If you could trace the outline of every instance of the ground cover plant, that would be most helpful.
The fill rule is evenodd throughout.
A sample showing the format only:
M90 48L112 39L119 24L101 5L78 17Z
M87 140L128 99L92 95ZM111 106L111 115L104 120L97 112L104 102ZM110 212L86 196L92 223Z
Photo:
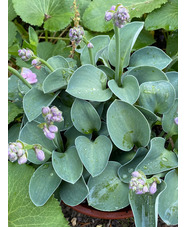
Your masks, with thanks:
M119 2L112 0L106 1L70 0L66 1L56 0L33 1L31 6L29 1L17 0L9 0L9 25L8 40L9 62L8 69L10 74L8 79L9 117L9 139L8 155L9 163L9 220L10 226L28 226L32 224L39 226L69 226L59 207L61 199L66 205L75 206L83 202L96 209L107 212L119 210L130 205L133 212L136 227L157 226L158 214L167 225L176 225L178 221L178 102L177 36L177 0L156 0L152 1L136 0Z

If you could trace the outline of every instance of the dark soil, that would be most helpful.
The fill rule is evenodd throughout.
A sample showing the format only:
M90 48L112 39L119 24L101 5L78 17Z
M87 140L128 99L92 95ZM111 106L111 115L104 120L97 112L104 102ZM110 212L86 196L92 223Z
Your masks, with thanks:
M71 208L65 205L66 204L62 204L61 203L62 211L70 226L83 227L135 227L134 220L133 218L124 219L116 220L109 220L94 218L87 216L77 212ZM158 226L159 227L178 227L178 225L173 225L175 226L169 225L170 226L166 225L159 217Z

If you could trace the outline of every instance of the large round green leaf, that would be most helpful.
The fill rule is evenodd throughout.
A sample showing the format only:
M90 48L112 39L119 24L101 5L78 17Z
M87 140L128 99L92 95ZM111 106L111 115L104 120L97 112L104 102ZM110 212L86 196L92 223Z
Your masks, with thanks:
M68 62L64 57L57 55L58 56L54 56L48 59L47 62L50 66L53 66L51 67L55 69L62 68L69 68L69 64Z
M151 195L148 193L147 193L140 195L137 194L131 190L129 192L129 199L131 208L134 215L135 225L137 227L144 227L148 226L149 227L153 227L157 226L158 222L158 203L160 200L159 198L161 194L165 190L166 186L166 184L163 180L160 185L159 183L155 194Z
M172 71L171 72L167 72L166 75L167 76L169 81L173 86L176 92L176 96L178 99L178 72Z
M71 147L63 153L61 153L53 151L52 156L52 164L55 171L59 177L65 181L70 183L73 184L81 177L83 170L83 166L80 160L75 147Z
M151 112L158 113L162 114L168 112L170 109L175 100L175 91L171 83L167 81L153 81L151 82L146 82L140 85L140 96L138 100L140 106L141 106L151 111Z
M70 206L75 206L79 204L84 201L84 200L87 196L89 192L89 190L87 186L83 177L81 177L75 184L71 184L67 182L63 181L60 186L60 197L62 201L66 204Z
M87 64L80 67L76 70L69 81L66 91L73 96L77 97L78 98L88 100L102 102L106 101L110 99L113 93L109 90L111 89L106 88L107 78L106 74L101 70L97 68L92 65Z
M90 102L84 100L76 99L73 104L71 110L71 117L74 127L79 131L84 134L90 134L94 131L99 131L99 130L101 127L101 121L99 116L97 112Z
M99 176L95 177L90 177L88 183L89 190L89 194L87 198L88 202L89 205L99 210L106 211L113 211L121 209L129 205L128 196L128 184L121 182L117 175L117 171L118 169L121 165L117 162L110 161L107 166L106 168Z
M174 169L166 174L165 179L166 185L167 183L167 188L161 193L159 203L158 211L161 218L167 225L174 225L178 224L178 173L176 169Z
M134 76L128 75L123 79L122 83L122 87L118 87L118 86L115 80L114 79L109 81L108 84L109 87L114 94L123 101L128 102L126 103L134 104L137 100L139 97L140 93L139 88L139 84L137 80Z
M168 79L165 73L159 69L153 66L137 66L137 67L130 69L122 76L122 80L125 75L132 75L137 78L137 79L140 85L141 84L145 82L151 81L168 80Z
M156 67L160 69L164 69L172 60L165 52L158 48L153 46L149 46L140 49L133 53L130 59L129 67L144 66L152 66Z
M46 138L44 134L42 129L38 127L39 123L34 121L30 122L27 122L21 130L19 135L19 139L22 141L31 145L34 144L39 144L45 148L46 149L52 152L52 151L56 149L55 145L54 145L53 141L50 140ZM50 157L50 155L46 153L45 154L45 160L41 162L36 157L34 150L28 150L28 160L31 162L36 164L40 164L47 161Z
M163 115L162 122L162 126L164 131L168 133L172 136L173 135L177 135L178 133L178 126L175 122L174 120L177 116L178 118L178 99L176 99L171 108L168 112Z
M143 28L144 23L142 22L133 22L124 26L124 27L119 30L120 34L120 57L123 67L123 68L127 66L128 66L130 58L130 54L136 40L139 34ZM115 35L114 35L110 42L109 47L109 60L112 65L115 66L117 65L116 58L116 50ZM131 75L133 75L132 73Z
M150 175L160 173L177 167L178 166L178 162L177 157L175 153L164 148L165 140L165 139L160 137L156 137L151 140L150 149L146 156L145 157L139 164L136 168L138 170L139 170L143 171L146 175Z
M103 135L98 136L95 141L90 141L87 137L83 136L80 136L76 138L75 143L79 156L83 164L89 173L94 177L98 175L103 172L103 171L107 165L112 149L112 144L109 138Z
M110 105L110 106L107 112L107 125L110 136L115 145L120 149L126 151L128 151L132 149L134 145L140 146L144 146L144 147L149 143L150 137L150 128L148 123L146 119L140 111L136 108L128 103L122 101L116 100Z
M147 153L148 150L147 149L142 147L143 148L139 148L136 153L134 157L133 157L131 161L121 166L118 170L118 175L122 182L123 181L125 183L129 183L129 182L131 179L131 173L134 172L134 171L136 167L143 159Z
M29 0L12 0L13 2L16 13L20 16L22 20L29 24L34 25L41 26L44 22L44 27L46 30L53 31L58 31L64 29L71 21L72 16L73 18L73 14L71 10L71 6L73 5L73 0L33 0L31 4Z
M58 177L53 168L51 162L48 162L42 165L35 171L30 180L29 187L29 194L30 198L35 205L37 206L41 206L45 204L54 192L61 182L61 179Z
M94 47L92 48L92 52L95 63L97 62L100 56L98 55L100 55L100 51L104 49L106 47L107 47L110 41L110 39L108 35L98 35L100 36L96 36L91 39L90 40L90 41L93 45ZM80 59L81 61L82 66L84 64L91 64L90 58L89 55L89 51L87 46L86 44L82 51Z

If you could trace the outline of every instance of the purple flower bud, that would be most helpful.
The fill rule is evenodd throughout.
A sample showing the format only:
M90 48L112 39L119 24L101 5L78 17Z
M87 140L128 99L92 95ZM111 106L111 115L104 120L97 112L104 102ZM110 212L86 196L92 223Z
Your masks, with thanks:
M44 126L43 130L44 134L49 140L53 140L55 137L55 133L50 132L46 126Z
M50 132L54 133L58 132L58 127L54 125L49 125L48 129L49 129Z
M22 60L26 61L30 60L30 58L34 55L32 51L31 50L21 49L19 51L18 49L18 54L21 58Z
M142 190L136 190L136 192L134 193L139 194L144 194Z
M42 113L43 115L47 115L50 111L50 108L48 107L43 107L42 109Z
M114 5L109 9L115 11L116 6Z
M37 69L40 69L41 67L41 63L39 59L33 59L31 64Z
M179 125L178 124L178 118L177 116L174 120L175 124Z
M18 51L18 55L21 57L26 55L26 49L22 48L24 49L19 49Z
M26 154L22 155L20 158L19 156L18 163L19 164L25 164L27 161L27 155Z
M54 116L58 115L59 111L59 110L56 106L52 106L54 107L51 107L51 111Z
M17 152L17 156L20 157L25 153L25 150L23 149L19 149Z
M134 171L133 173L132 171L132 176L135 177L141 177L141 175L138 171Z
M155 180L150 186L149 189L150 194L154 194L157 190L157 184Z
M106 21L110 21L113 17L113 13L108 11L106 11L105 14L105 19Z
M94 47L92 43L90 41L87 46L89 48L93 48Z
M51 121L53 121L52 117L53 119L53 115L50 113L45 116L45 121L46 119L47 123L51 123Z
M18 158L16 154L17 153L11 152L9 152L8 155L8 159L12 162L16 161Z
M21 73L22 77L26 79L28 83L33 84L37 82L38 80L37 79L37 75L30 70L31 69L25 68L23 66Z
M114 13L113 17L115 25L119 28L122 28L126 23L127 22L130 20L130 16L127 9L122 5L120 4L117 9L116 13Z
M146 184L143 188L143 192L145 193L149 191L148 187L147 186Z
M69 34L70 39L71 43L72 41L76 41L75 42L77 46L81 41L82 40L84 35L84 31L83 27L79 26L78 27L74 27L70 29Z
M35 150L36 156L39 161L44 161L45 159L45 155L43 151L44 150L41 150L37 148L35 148Z

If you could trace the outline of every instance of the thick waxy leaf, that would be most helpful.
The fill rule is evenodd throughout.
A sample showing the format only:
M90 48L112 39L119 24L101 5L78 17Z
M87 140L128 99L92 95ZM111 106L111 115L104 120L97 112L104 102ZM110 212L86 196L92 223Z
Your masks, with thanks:
M58 55L59 56L54 56L48 59L47 62L50 66L52 66L53 69L64 68L69 68L69 65L67 60L63 57Z
M81 203L87 196L89 192L89 190L87 186L83 177L81 177L75 184L71 184L64 181L61 183L60 188L60 195L61 201L62 199L64 203L70 206L75 206Z
M111 157L110 159L114 161L118 162L122 165L123 165L130 162L136 154L136 151L134 150L129 151L131 152L123 152L122 150L116 149L118 150L113 150L112 154L111 152Z
M104 65L98 65L99 70L100 69L107 75L108 79L114 79L115 73L115 71L108 67Z
M132 75L137 78L137 79L140 85L141 84L145 82L151 81L168 80L166 74L157 68L152 66L137 66L137 67L130 69L123 75Z
M95 0L90 3L88 7L85 11L83 15L83 22L84 26L93 31L101 32L105 32L109 31L113 29L113 26L112 21L106 22L104 18L105 14L106 11L110 9L112 5L116 5L119 1L111 0L102 1L98 0ZM167 0L153 0L149 1L145 0L120 0L119 2L129 9L130 18L137 17L141 17L144 13L148 13L155 9L155 8L159 8L163 3L167 2Z
M147 120L149 122L150 126L157 121L157 116L152 112L140 106L136 105L135 107L139 110L140 110Z
M164 30L172 31L176 30L178 27L178 0L168 0L168 2L159 9L154 10L152 13L148 14L146 19L145 22L145 28L148 30L156 30L162 28L166 29Z
M130 67L143 66L143 65L148 66L152 66L156 67L160 69L164 69L172 60L167 54L160 49L156 47L152 46L148 47L145 47L141 49L140 49L132 54L129 65Z
M44 22L44 26L45 30L54 31L58 31L65 28L70 22L73 15L71 8L73 1L74 0L67 0L69 1L63 0L33 0L31 5L29 0L13 0L14 7L16 12L21 18L24 21L29 24L34 25L41 26Z
M29 185L29 181L31 177L34 172L34 168L28 165L20 165L16 163L12 163L8 162L8 218L9 222L7 226L12 227L18 226L23 227L29 226L46 227L57 227L61 226L66 227L68 226L67 220L64 217L61 211L61 207L59 205L58 201L52 197L48 201L43 207L36 207L30 200L28 191ZM42 191L41 194L42 196Z
M23 108L27 117L29 122L33 120L41 114L42 108L42 107L47 106L49 106L52 102L57 96L60 93L55 93L55 95L49 94L44 94L41 90L37 90L39 89L33 87L33 88L28 91L25 95L23 99Z
M146 82L140 85L140 90L139 105L155 113L161 113L161 114L165 113L169 111L171 107L174 102L175 98L175 91L172 85L167 81L155 81L151 82Z
M144 23L142 22L133 22L124 26L124 27L119 30L120 32L120 57L123 67L123 68L127 66L128 66L130 58L130 54L136 40L139 34L143 28ZM109 60L112 65L115 66L117 65L116 58L116 50L115 35L114 35L110 42L109 47ZM132 73L131 75L133 75Z
M90 141L87 137L83 136L79 136L75 141L76 148L78 152L80 158L83 164L89 173L94 177L98 175L103 172L108 163L109 158L112 150L112 144L108 137L107 137L103 135L98 136L94 142Z
M177 116L178 118L178 99L176 99L170 110L165 114L163 115L162 122L162 126L164 131L170 134L170 136L175 135L179 134L178 133L178 126L175 122L174 120Z
M96 36L91 39L90 40L90 41L93 45L94 47L92 49L93 56L95 63L97 62L100 56L101 50L102 52L104 48L107 47L110 41L110 39L108 35L98 35L100 36ZM80 59L81 59L81 63L82 65L85 64L91 64L90 58L89 55L89 51L87 46L85 46L82 51Z
M49 93L59 90L60 88L64 88L68 84L68 80L70 76L70 73L65 69L61 69L63 68L59 69L58 69L53 72L49 74L43 83L43 89L44 93Z
M20 140L31 145L34 144L39 144L41 145L48 150L52 152L56 147L54 145L52 141L46 138L43 132L43 130L38 127L38 122L33 121L25 124L25 126L21 129L19 137ZM28 160L33 163L38 164L40 164L47 161L50 157L51 156L45 153L45 160L41 162L36 157L34 150L29 150L28 153Z
M109 90L111 89L106 88L107 77L105 73L101 70L91 65L86 65L79 67L74 73L69 81L66 91L73 96L77 97L78 98L88 100L102 102L106 101L110 99L113 93Z
M8 142L14 142L18 139L21 125L20 123L17 123L12 126L11 127L8 131Z
M90 134L94 131L99 131L99 130L101 127L101 121L99 116L97 112L93 106L87 101L78 99L76 99L73 104L71 110L71 117L74 127L80 132L84 134Z
M164 148L165 140L165 139L160 137L156 137L151 140L150 150L145 157L139 164L136 168L138 170L139 170L143 171L146 175L150 175L160 173L166 171L170 169L176 168L178 166L178 162L177 157L175 153Z
M45 204L54 192L61 182L61 179L58 177L53 168L51 162L47 162L39 167L37 169L32 176L30 180L29 187L29 194L30 198L35 205L37 206L41 206Z
M118 87L118 86L115 80L114 79L109 81L108 84L109 87L114 94L123 101L128 102L126 103L134 104L137 100L139 97L140 93L139 88L139 84L137 80L134 76L128 75L123 79L122 83L122 87Z
M55 171L59 177L65 181L69 182L69 183L73 184L81 177L83 170L83 166L80 160L75 147L70 147L69 149L64 152L66 153L61 153L53 151L52 156L52 164Z
M150 128L148 123L146 119L143 115L138 109L131 105L125 102L117 100L115 100L110 106L107 112L107 125L110 136L112 140L117 147L122 150L127 151L131 150L135 144L138 146L144 146L144 147L148 144L150 137Z
M12 122L13 120L14 122L14 120L19 114L23 113L23 109L19 107L14 103L9 101L8 104L8 124Z
M94 177L90 177L88 183L89 190L89 194L87 198L88 202L89 205L99 210L106 211L113 211L121 209L129 205L128 196L128 184L121 182L117 175L117 171L118 169L121 165L117 162L110 161L107 166L105 170L98 176Z
M174 225L178 224L178 173L176 169L171 171L165 176L165 181L167 185L167 188L161 193L159 201L159 214L162 220L168 225Z
M121 166L118 170L118 174L120 179L125 183L129 183L129 182L131 179L131 173L135 171L136 166L141 162L147 153L148 150L145 148L139 148L136 153L134 157L133 157L131 161Z
M159 198L161 194L165 190L166 186L166 184L163 180L158 186L158 189L156 193L152 195L151 195L148 193L140 195L136 194L131 189L129 192L129 199L133 214L134 214L135 226L137 227L146 226L153 227L157 226L158 220L158 204Z
M176 92L176 98L178 98L178 72L170 71L172 72L167 72L166 75L167 76L169 81L173 86Z

